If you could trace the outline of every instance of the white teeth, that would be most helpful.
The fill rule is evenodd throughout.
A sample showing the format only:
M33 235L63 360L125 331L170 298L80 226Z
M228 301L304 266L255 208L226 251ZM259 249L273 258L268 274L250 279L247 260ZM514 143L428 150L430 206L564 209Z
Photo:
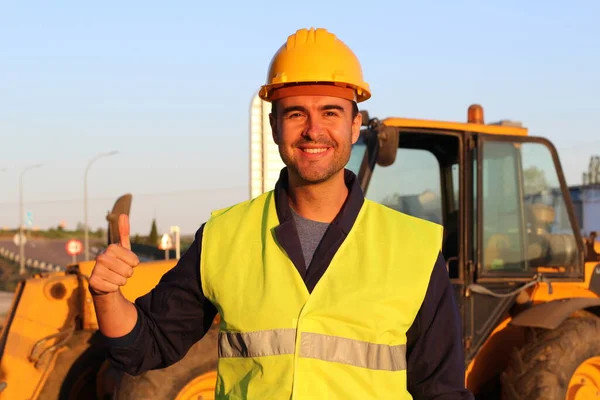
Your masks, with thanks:
M312 148L310 149L303 149L304 152L311 153L319 153L324 152L328 149L324 148L315 149L317 148Z

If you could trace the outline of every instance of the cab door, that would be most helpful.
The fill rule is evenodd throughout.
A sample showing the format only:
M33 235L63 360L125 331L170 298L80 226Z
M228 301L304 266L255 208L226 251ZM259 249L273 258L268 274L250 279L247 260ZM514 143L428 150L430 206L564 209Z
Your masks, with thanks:
M472 286L468 286L465 302L472 317L465 333L468 342L466 358L472 359L483 343L500 322L509 315L509 311L515 303L520 287L534 280L541 274L552 280L583 280L583 246L556 151L549 141L540 138L483 134L473 135L476 146L473 193L475 197L473 213L473 229L476 233L473 250ZM501 365L505 360L498 359Z

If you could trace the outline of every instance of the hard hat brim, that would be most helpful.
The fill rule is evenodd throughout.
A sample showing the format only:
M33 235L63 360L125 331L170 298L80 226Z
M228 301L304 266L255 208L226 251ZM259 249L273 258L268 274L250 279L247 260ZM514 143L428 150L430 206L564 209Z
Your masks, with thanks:
M371 95L368 85L364 85L368 88L363 87L359 87L350 83L342 82L332 82L310 81L304 82L291 82L283 84L269 84L261 86L260 90L258 94L261 99L268 102L272 102L277 96L273 95L280 89L294 87L298 88L302 87L311 89L299 92L298 95L321 95L326 96L339 97L354 101L358 103L363 102L369 99ZM354 92L353 98L349 98L348 95L341 95L342 91L337 91L333 88L345 88L350 89ZM322 88L324 90L319 90L318 88ZM331 87L328 91L327 87Z

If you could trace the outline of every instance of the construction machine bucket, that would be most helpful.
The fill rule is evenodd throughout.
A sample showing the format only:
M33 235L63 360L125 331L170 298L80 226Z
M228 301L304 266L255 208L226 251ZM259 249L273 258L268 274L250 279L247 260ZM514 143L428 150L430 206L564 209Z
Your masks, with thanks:
M119 238L118 219L120 214L125 214L129 216L131 206L132 198L132 194L125 194L117 199L115 203L111 212L107 214L106 218L108 222L108 245L119 242Z

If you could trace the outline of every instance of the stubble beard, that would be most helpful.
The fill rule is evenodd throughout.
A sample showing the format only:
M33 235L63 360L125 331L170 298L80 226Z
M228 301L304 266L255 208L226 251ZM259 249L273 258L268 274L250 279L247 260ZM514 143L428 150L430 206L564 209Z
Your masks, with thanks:
M317 184L325 182L329 180L345 168L350 158L351 150L351 142L349 141L340 147L330 144L327 145L333 147L333 157L331 162L325 166L321 166L322 160L308 162L300 169L291 155L279 148L279 152L282 159L288 170L290 177L295 177L299 184L304 185ZM294 146L292 152L298 147Z

